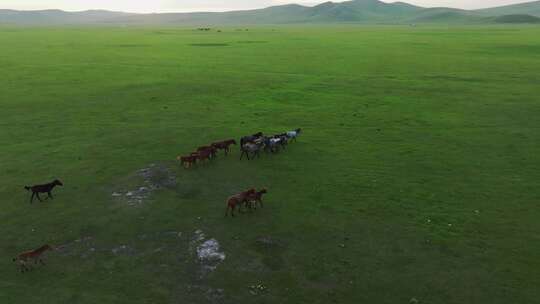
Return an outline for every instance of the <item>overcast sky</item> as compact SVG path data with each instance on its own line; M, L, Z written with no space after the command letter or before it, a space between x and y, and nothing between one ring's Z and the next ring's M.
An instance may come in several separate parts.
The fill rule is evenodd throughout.
M102 9L132 12L176 12L199 11L220 11L259 8L275 5L294 3L309 5L313 5L324 2L315 0L202 0L0 0L0 9L15 9L24 10L47 9L61 9L71 11L94 9ZM409 3L427 7L440 6L453 7L471 9L498 6L532 1L524 0L401 0ZM394 2L394 0L382 0L386 2Z

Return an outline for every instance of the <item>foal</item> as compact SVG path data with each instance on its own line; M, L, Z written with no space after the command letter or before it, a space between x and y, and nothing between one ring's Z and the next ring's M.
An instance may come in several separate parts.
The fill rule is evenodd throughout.
M53 199L52 193L51 192L54 188L56 186L63 186L63 183L59 180L57 179L52 182L47 184L30 186L26 186L24 187L27 191L31 191L32 193L31 200L30 198L30 203L32 203L34 198L35 195L41 203L43 201L42 200L39 195L39 193L47 193L49 198Z
M225 216L229 215L228 214L229 209L231 209L231 214L233 218L234 216L234 210L238 205L240 209L242 205L242 204L246 204L248 200L249 197L256 193L256 190L253 188L246 191L242 192L232 196L227 199L226 204L226 212Z
M42 259L42 255L48 250L52 250L53 248L49 245L44 245L37 249L31 251L27 251L20 254L15 258L13 260L14 262L18 261L18 262L21 272L23 272L31 270L28 266L28 262L29 262L33 261L36 265L39 261L42 265L46 265L45 264Z

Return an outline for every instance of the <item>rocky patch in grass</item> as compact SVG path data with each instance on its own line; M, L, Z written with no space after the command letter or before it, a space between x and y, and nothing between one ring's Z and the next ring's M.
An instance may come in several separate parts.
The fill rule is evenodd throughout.
M154 191L164 188L172 189L176 186L177 182L176 176L173 171L164 165L154 164L150 164L150 165L137 171L135 175L137 182L133 183L136 185L129 187L126 191L126 189L114 191L112 194L113 199L125 202L131 206L137 206L142 204L149 199L149 198Z
M190 245L191 251L195 253L199 267L198 271L199 273L199 278L201 279L205 277L210 273L214 271L221 262L225 260L226 256L225 253L220 250L220 244L216 239L212 238L207 238L205 234L200 230L196 230Z

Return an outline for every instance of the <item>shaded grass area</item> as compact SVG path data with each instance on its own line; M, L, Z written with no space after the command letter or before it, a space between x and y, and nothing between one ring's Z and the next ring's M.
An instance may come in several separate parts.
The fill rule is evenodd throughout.
M1 108L0 119L2 220L0 275L0 302L101 303L359 303L408 303L413 297L423 303L533 303L537 301L539 232L537 203L539 197L538 92L540 60L533 52L540 44L538 29L511 27L446 28L352 27L304 27L256 28L244 33L225 28L221 33L198 33L188 29L86 29L68 28L2 29L0 54ZM299 127L306 133L285 152L250 162L238 160L239 151L193 170L182 170L174 161L175 156L218 139L236 138L259 131L275 133ZM156 191L140 206L132 207L110 197L116 186L138 186L134 173L154 162L172 168L178 182L174 188ZM45 243L64 244L89 236L94 242L72 255L50 254L46 267L21 276L10 260L19 252ZM228 258L203 280L196 276L198 264L188 246L197 228L219 241ZM270 188L264 209L232 219L224 217L226 196L252 186ZM30 205L23 185L43 182L59 177L66 185L57 191L55 201ZM252 295L249 286L263 283L269 290ZM112 250L125 244L133 254L114 254ZM182 232L182 237L165 237L170 231Z

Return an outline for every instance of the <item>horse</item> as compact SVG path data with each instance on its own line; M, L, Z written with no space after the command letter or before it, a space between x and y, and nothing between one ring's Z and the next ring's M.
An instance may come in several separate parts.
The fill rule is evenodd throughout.
M31 270L28 266L28 262L32 260L36 265L39 261L42 265L46 265L45 264L42 259L42 255L48 250L52 250L53 248L49 245L44 245L37 249L29 251L24 252L20 254L15 258L14 257L13 262L17 262L18 261L21 272L23 272Z
M244 144L251 142L253 142L262 137L263 137L263 133L261 132L259 132L249 136L245 136L240 139L240 144L241 148Z
M212 150L206 149L208 150L202 150L198 151L197 156L197 160L201 161L201 162L205 160L210 160L212 156Z
M224 150L226 156L227 155L230 150L230 145L237 145L236 140L232 139L231 139L223 141L212 143L211 146L218 150Z
M59 180L57 179L52 182L47 184L30 186L26 186L24 187L27 191L31 191L32 193L31 200L30 198L30 203L32 203L34 198L35 195L41 203L43 201L42 200L39 195L39 193L47 193L49 198L53 199L52 193L51 192L55 187L56 186L63 186L63 183Z
M288 144L288 137L285 132L284 134L275 135L274 138L279 138L280 140L279 144L280 144L282 149L285 149Z
M196 163L198 154L194 153L190 154L192 155L186 156L179 156L178 155L177 160L180 161L180 164L183 165L186 169L191 167L192 165Z
M241 207L243 203L244 205L247 201L248 197L256 193L256 189L252 188L248 190L234 195L228 198L226 202L226 209L225 218L228 214L229 209L231 209L231 214L233 218L234 216L234 211L237 206Z
M297 138L300 135L301 131L302 133L301 128L299 128L293 131L290 131L286 132L287 137L296 142Z
M281 139L280 138L270 137L266 137L264 140L264 149L266 152L270 151L273 153L275 153L279 151L280 143Z
M261 190L254 193L248 196L246 204L246 207L252 208L253 205L255 210L257 208L257 204L258 202L262 209L263 208L262 199L263 195L267 193L267 189L266 188L262 188Z
M246 143L240 147L242 152L240 156L240 161L245 153L246 156L249 161L250 159L249 153L252 153L252 158L255 157L256 154L258 158L259 156L260 158L260 151L263 145L263 143L261 142L257 143L253 143L249 142L250 143Z
M206 151L210 151L210 154L211 158L215 158L217 154L217 149L215 147L211 146L204 146L197 148L197 152Z

